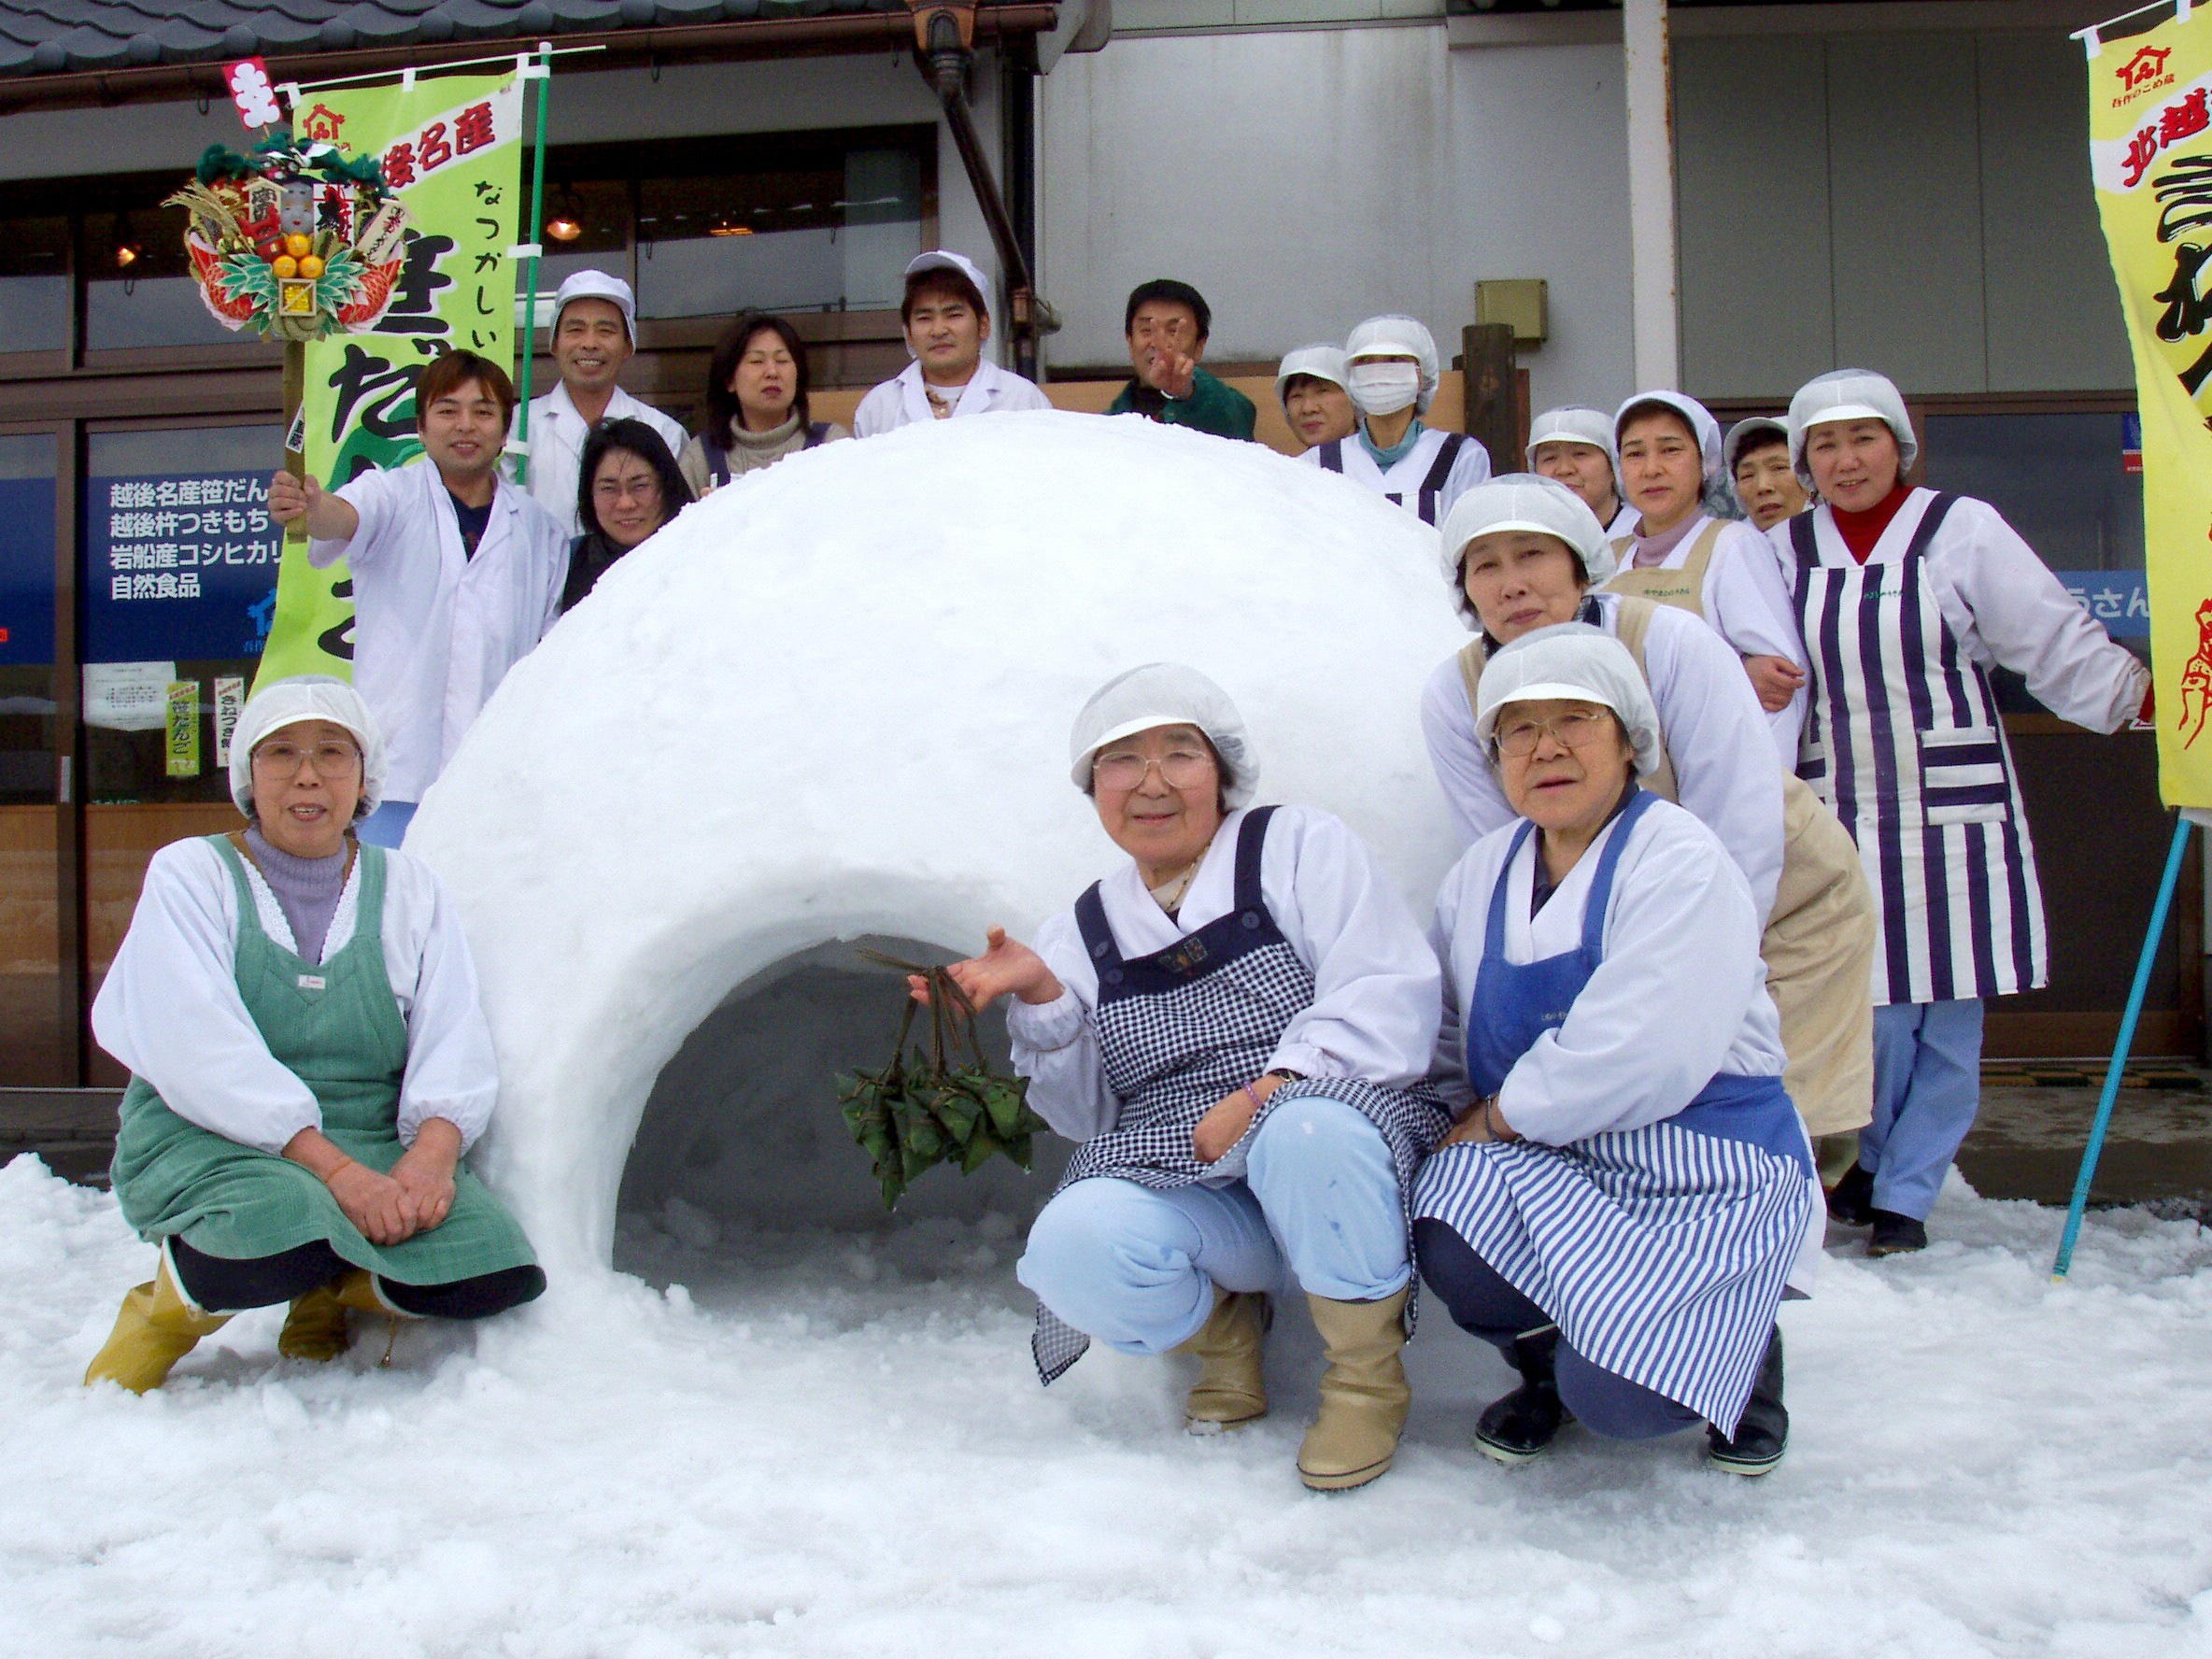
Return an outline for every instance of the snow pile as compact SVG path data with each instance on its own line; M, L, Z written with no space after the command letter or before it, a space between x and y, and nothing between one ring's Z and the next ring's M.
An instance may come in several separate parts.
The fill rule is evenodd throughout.
M1552 1459L1510 1472L1471 1450L1474 1415L1509 1380L1491 1353L1432 1317L1408 1354L1416 1400L1397 1468L1357 1495L1308 1495L1292 1467L1320 1362L1296 1303L1269 1346L1275 1414L1243 1434L1199 1441L1179 1432L1180 1364L1095 1353L1049 1393L1030 1373L1013 1217L929 1218L880 1239L778 1233L624 1216L624 1251L669 1288L601 1274L572 1287L574 1318L527 1311L476 1330L410 1326L383 1371L381 1332L325 1368L276 1358L275 1310L238 1317L147 1399L78 1386L123 1289L150 1265L104 1194L63 1184L26 1156L0 1171L0 1653L84 1655L651 1659L697 1654L920 1659L1270 1659L1316 1654L1935 1659L1980 1654L2173 1659L2212 1652L2212 1545L2204 1524L2212 1468L2212 1242L2196 1225L2130 1212L2091 1216L2070 1284L2048 1279L2057 1213L1950 1191L1926 1255L1884 1263L1833 1257L1815 1300L1785 1309L1794 1447L1776 1475L1742 1483L1704 1468L1697 1437L1625 1449L1568 1430Z
M620 565L505 681L422 808L408 841L454 887L480 969L503 1075L499 1121L477 1166L517 1210L559 1285L608 1258L625 1155L656 1077L703 1018L744 983L823 943L872 933L967 954L992 922L1031 929L1119 858L1067 777L1066 733L1079 703L1109 675L1149 659L1180 659L1214 676L1241 704L1262 755L1262 797L1335 810L1372 843L1422 915L1454 848L1417 730L1418 690L1436 662L1465 641L1437 574L1434 532L1355 485L1264 450L1130 419L1031 413L915 427L880 439L819 447L718 491ZM879 1060L892 1028L865 1033Z

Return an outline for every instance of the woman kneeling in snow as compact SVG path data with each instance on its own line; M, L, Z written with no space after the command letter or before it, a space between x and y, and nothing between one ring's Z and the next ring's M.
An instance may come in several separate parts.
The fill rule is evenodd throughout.
M1784 1063L1748 883L1718 840L1695 816L1638 787L1662 755L1656 713L1627 648L1594 627L1570 622L1528 634L1492 658L1481 686L1478 727L1520 820L1477 841L1444 881L1434 939L1446 966L1449 1008L1439 1053L1439 1084L1469 1106L1421 1173L1413 1206L1421 1272L1462 1327L1504 1350L1524 1383L1482 1414L1478 1444L1509 1464L1540 1453L1568 1415L1609 1438L1652 1439L1705 1422L1713 1463L1738 1474L1762 1474L1780 1460L1788 1438L1777 1309L1786 1284L1808 1283L1823 1222L1807 1137L1781 1081Z
M1008 992L1014 1065L1032 1081L1029 1101L1056 1131L1084 1143L1033 1228L1016 1274L1040 1297L1035 1359L1049 1384L1097 1339L1128 1354L1192 1351L1202 1366L1186 1411L1194 1433L1241 1425L1267 1411L1260 1356L1271 1290L1287 1266L1305 1290L1330 1362L1297 1464L1306 1485L1324 1490L1363 1485L1389 1468L1411 1398L1400 1362L1412 1285L1406 1202L1412 1172L1450 1120L1446 1107L1423 1083L1440 1014L1439 970L1415 922L1363 846L1334 816L1299 806L1248 810L1257 769L1240 714L1217 686L1189 668L1154 663L1110 681L1076 718L1071 774L1129 861L1042 928L1035 951L992 929L988 952L950 971L977 1008Z
M449 900L426 865L354 839L349 827L377 806L385 775L384 740L362 698L337 679L306 675L268 685L246 705L233 743L231 793L248 821L243 831L173 844L154 856L130 928L92 1011L96 1039L132 1071L111 1175L124 1218L162 1252L154 1280L127 1293L113 1332L86 1374L141 1393L160 1385L177 1361L237 1310L291 1301L278 1347L287 1357L331 1360L347 1346L347 1310L389 1317L486 1317L536 1297L546 1283L519 1227L458 1160L486 1127L498 1089L495 1060L466 943Z

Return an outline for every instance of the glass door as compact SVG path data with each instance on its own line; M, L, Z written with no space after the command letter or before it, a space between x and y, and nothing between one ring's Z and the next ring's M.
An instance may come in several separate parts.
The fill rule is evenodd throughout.
M56 480L59 445L53 432L0 434L0 1086L68 1086L78 1082L74 945L74 892L64 894L64 825L57 759L56 616L57 608Z

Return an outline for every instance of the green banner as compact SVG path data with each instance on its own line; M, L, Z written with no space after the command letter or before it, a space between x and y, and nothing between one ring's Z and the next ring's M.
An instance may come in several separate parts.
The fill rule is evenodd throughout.
M376 153L408 217L404 264L390 308L372 329L308 344L303 418L307 468L327 489L343 485L370 468L398 467L420 455L413 391L427 361L447 348L468 348L507 368L514 362L516 263L508 254L519 238L522 90L512 71L497 76L455 77L305 93L293 115L296 135L333 143L349 154ZM351 675L351 580L344 560L319 572L307 563L305 542L287 540L280 561L275 617L256 683L302 673Z

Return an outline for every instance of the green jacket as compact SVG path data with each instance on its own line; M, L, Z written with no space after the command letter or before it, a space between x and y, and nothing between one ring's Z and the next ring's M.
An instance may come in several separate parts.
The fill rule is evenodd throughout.
M1257 414L1252 401L1200 367L1195 370L1192 395L1175 400L1132 377L1117 395L1106 412L1113 415L1135 413L1164 423L1184 426L1231 439L1253 440Z

